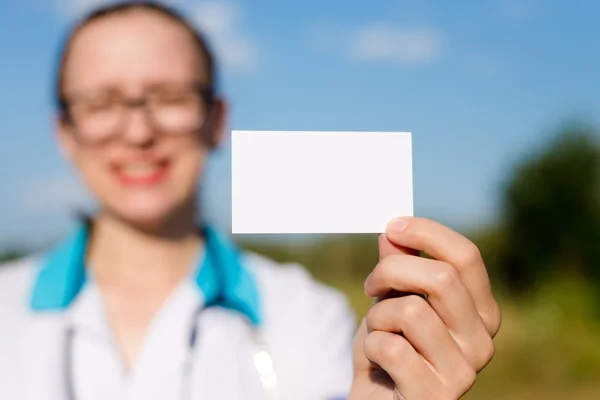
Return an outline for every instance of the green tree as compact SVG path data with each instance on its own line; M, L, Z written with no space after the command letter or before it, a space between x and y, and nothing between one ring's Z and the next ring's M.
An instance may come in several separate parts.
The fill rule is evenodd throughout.
M504 233L502 252L499 258L501 274L511 290L522 291L552 275L569 274L581 274L600 283L600 154L593 130L585 127L571 127L566 129L546 148L517 168L505 190L503 219Z
M0 264L14 260L22 257L25 253L21 251L15 250L7 250L0 253Z

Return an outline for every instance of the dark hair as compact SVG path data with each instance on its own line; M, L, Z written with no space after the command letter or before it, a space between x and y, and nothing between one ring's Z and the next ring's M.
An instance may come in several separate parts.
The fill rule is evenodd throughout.
M216 68L214 56L204 36L181 14L172 8L160 3L152 1L125 1L96 8L79 21L68 33L62 44L60 49L54 91L54 100L59 111L64 116L67 106L64 94L64 71L72 43L79 32L91 23L106 17L129 11L138 10L145 10L156 13L169 19L177 23L190 33L194 41L201 59L205 61L209 84L213 89L216 85Z

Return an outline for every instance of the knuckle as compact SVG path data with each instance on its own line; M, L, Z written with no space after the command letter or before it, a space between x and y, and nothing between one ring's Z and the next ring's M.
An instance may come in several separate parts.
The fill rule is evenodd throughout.
M448 264L444 263L442 267L436 272L435 277L433 281L433 286L432 291L437 294L444 293L453 287L458 281L460 277L458 272L455 268Z
M498 304L494 304L489 312L485 313L479 313L485 325L488 332L493 339L496 336L501 327L502 323L502 312Z
M392 287L397 284L400 278L401 271L399 269L403 262L404 258L402 255L390 255L380 260L379 262L375 267L372 272L372 279L378 282L383 285Z
M456 369L457 375L454 380L456 389L461 396L471 389L475 382L477 374L475 370L469 364L465 362L462 366Z
M376 265L371 274L375 279L383 281L387 281L387 277L389 272L390 267L390 263L389 256L380 260Z
M493 341L491 337L487 336L487 340L482 344L480 352L480 362L477 367L477 371L483 369L493 358L495 354L495 346Z
M372 306L367 312L367 313L364 318L365 320L366 325L367 333L371 333L375 328L375 319L373 315Z
M492 324L491 331L492 338L497 334L501 327L502 323L503 315L502 317L502 312L499 305L496 304L495 309L493 315L493 320Z
M390 364L404 364L407 359L409 358L410 346L401 336L398 335L394 336L387 336L382 340L382 344L379 355L382 362Z
M363 346L365 355L369 360L374 361L378 358L378 341L377 332L373 332L368 334L364 339Z
M402 262L402 255L389 255L380 261L375 268L376 273L377 273L383 278L388 278L393 276L396 270L398 265Z
M373 305L367 312L365 318L367 329L369 333L375 330L380 326L381 316L381 306L382 302Z
M379 275L380 277L384 279L388 277L391 273L391 269L392 271L394 262L393 257L394 256L389 256L384 258L377 264L377 265L375 269L375 274Z
M480 250L474 242L468 241L460 255L457 261L461 265L472 265L480 263L482 260L482 256Z
M401 305L399 308L403 318L405 321L419 320L423 319L423 316L429 311L428 308L430 307L426 301L422 297L415 295L409 295L401 299Z
M406 360L409 355L410 346L401 336L379 331L375 331L368 334L364 340L364 353L368 360L373 363L384 366L389 365L396 365Z

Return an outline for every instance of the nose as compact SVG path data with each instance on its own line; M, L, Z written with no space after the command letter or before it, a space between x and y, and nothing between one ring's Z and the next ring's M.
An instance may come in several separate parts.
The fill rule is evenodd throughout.
M149 116L144 106L138 103L135 107L130 107L128 110L128 116L126 126L124 127L123 138L129 144L138 147L147 147L155 141L156 135L155 129L153 127Z

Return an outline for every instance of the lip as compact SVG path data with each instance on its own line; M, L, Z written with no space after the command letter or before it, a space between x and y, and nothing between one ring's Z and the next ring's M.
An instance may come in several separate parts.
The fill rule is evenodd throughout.
M168 176L170 170L171 164L169 160L161 160L159 161L148 162L144 163L152 165L147 172L138 173L140 172L133 173L128 169L124 163L113 165L112 169L113 175L123 186L155 186L163 182Z

